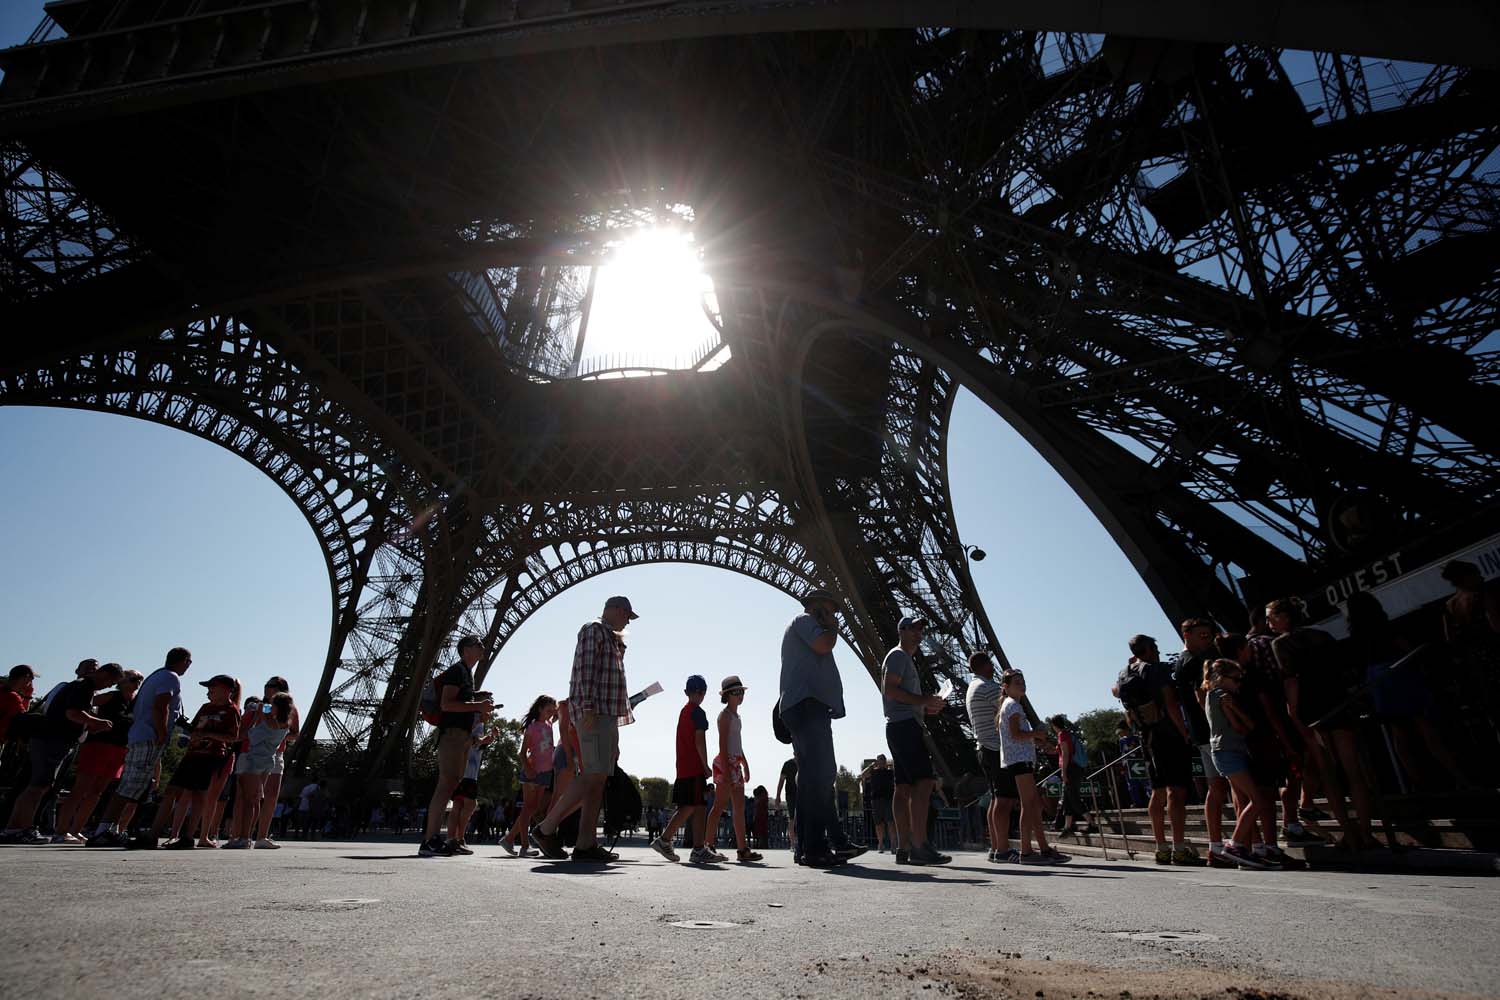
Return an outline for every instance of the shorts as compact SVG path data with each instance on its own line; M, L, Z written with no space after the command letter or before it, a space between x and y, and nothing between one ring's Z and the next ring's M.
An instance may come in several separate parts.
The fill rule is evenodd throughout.
M789 820L795 820L797 802L795 793L794 786L789 786L785 796L785 803Z
M519 781L524 784L530 784L538 786L546 790L551 790L554 786L554 772L550 770L528 777L523 774Z
M462 778L467 767L469 750L471 749L472 738L470 729L451 726L440 729L437 748L437 762L440 781L452 782L454 787Z
M583 774L587 776L606 776L613 773L618 755L619 732L617 718L596 716L592 731L581 727L577 729L580 745L580 760Z
M896 785L909 785L934 777L933 765L924 738L921 724L915 719L887 721L886 728L887 743L892 755L893 780Z
M869 800L868 804L872 814L873 822L878 823L893 823L892 798L877 798Z
M1034 775L1036 771L1036 766L1034 761L1019 761L1003 767L1003 772L1011 777L1012 781L1018 776L1027 775Z
M1211 782L1217 779L1227 777L1216 765L1213 758L1213 753L1209 744L1204 744L1197 747L1200 754L1206 780Z
M676 779L672 789L672 801L675 806L682 808L702 807L706 789L706 778L701 776L681 777Z
M224 762L222 758L201 754L191 754L181 759L168 786L192 792L206 791L216 777Z
M29 751L31 767L30 783L31 787L48 787L56 783L60 771L69 754L77 745L76 738L64 736L36 736L29 741Z
M92 741L84 744L80 749L77 764L78 773L101 777L111 780L118 780L122 774L127 748L123 745Z
M269 753L252 751L238 755L235 766L235 775L255 775L262 776L281 772L272 770L276 762L274 753Z
M564 747L559 746L555 748L553 758L553 770L554 774L560 774L565 772L570 768L567 751Z
M744 785L743 770L739 764L739 757L731 762L721 755L714 758L712 766L713 772L713 779L716 786L725 785L743 789Z
M121 798L137 802L143 801L155 778L159 762L166 746L150 740L128 743L121 777L115 791Z
M1019 795L1015 782L1015 776L1004 769L1000 763L1000 751L980 747L978 752L982 771L987 780L992 796L997 798L1018 799Z
M452 796L454 800L462 799L477 800L478 790L477 779L463 778L460 781Z
M1227 776L1249 771L1251 766L1250 755L1242 750L1221 750L1212 752L1214 760L1216 776Z
M1148 781L1153 790L1175 787L1186 788L1192 783L1191 764L1191 749L1172 725L1168 724L1149 728L1144 735L1145 753L1148 765Z

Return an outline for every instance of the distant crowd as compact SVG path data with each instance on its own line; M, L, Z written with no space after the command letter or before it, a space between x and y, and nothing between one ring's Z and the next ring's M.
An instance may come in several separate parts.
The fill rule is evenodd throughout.
M1137 634L1111 691L1124 708L1118 755L1104 766L1134 795L1128 762L1143 758L1157 864L1265 869L1304 866L1283 848L1327 843L1318 823L1335 822L1340 849L1373 852L1376 792L1358 735L1362 721L1373 717L1390 737L1393 764L1428 788L1471 784L1448 733L1433 720L1428 646L1393 625L1374 596L1356 592L1346 604L1347 640L1310 626L1302 601L1285 597L1254 609L1242 634L1200 616L1180 623L1181 651L1164 657L1155 638ZM288 748L298 739L301 719L285 678L271 677L259 697L243 698L238 680L221 673L201 682L208 700L189 718L183 714L181 680L192 664L192 652L179 646L150 675L89 659L37 701L35 670L16 665L0 687L0 743L24 741L29 764L0 841L157 849L275 849L293 810L279 799ZM892 849L898 865L944 865L953 860L928 842L932 804L952 774L928 727L950 704L919 665L929 623L915 615L901 618L879 672L887 749L861 772L871 845L854 843L836 809L833 723L846 714L836 658L839 603L827 590L812 590L782 636L780 676L772 716L776 737L793 748L773 795L752 784L740 713L750 689L734 674L718 682L719 711L711 722L704 705L711 687L702 675L689 676L671 737L676 758L671 810L646 810L650 846L661 858L690 864L758 863L783 800L794 861L812 868L842 867L872 847ZM429 858L473 854L466 837L474 826L507 829L498 845L510 855L608 864L619 857L597 840L601 808L619 757L619 729L635 721L624 668L626 625L639 617L628 598L614 597L578 631L567 697L536 696L521 722L519 811L476 816L483 755L496 738L494 698L477 688L474 669L487 651L477 635L459 638L454 661L431 672L419 701L422 718L434 728L437 778L425 810L375 809L368 822L403 829L412 817L420 824L419 855ZM1080 732L1065 716L1037 717L1024 674L980 652L970 656L963 702L988 800L984 821L994 864L1059 865L1071 860L1048 840L1039 781L1061 781L1053 835L1095 831L1104 820L1083 805L1090 761ZM1460 675L1500 664L1500 602L1471 563L1453 562L1444 571L1457 589L1444 609L1443 642ZM1203 774L1207 858L1188 841L1185 817L1196 764ZM36 815L70 765L75 784L58 807L50 836L38 832ZM156 789L173 734L186 748L164 788ZM320 799L316 781L301 790L299 816ZM154 813L132 831L136 810L150 800ZM641 820L638 795L628 825ZM304 834L322 828L302 818ZM1445 778L1427 775L1429 759Z

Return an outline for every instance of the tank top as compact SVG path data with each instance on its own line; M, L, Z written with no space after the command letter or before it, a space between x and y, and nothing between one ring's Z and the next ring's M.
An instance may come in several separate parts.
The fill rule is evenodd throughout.
M527 737L534 741L535 748L533 757L536 774L548 773L554 769L554 744L552 726L538 718L527 726Z
M274 753L287 733L286 729L272 727L265 721L249 729L248 739L250 753L268 756Z
M731 761L743 757L742 739L741 735L742 727L742 718L735 712L730 718L726 744L722 751Z

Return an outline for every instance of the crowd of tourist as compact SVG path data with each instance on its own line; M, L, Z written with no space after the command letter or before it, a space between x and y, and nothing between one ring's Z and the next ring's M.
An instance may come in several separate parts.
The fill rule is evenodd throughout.
M172 849L216 846L227 803L233 798L232 835L223 847L275 849L271 829L283 775L286 746L298 736L298 714L284 677L269 678L263 696L243 699L240 681L221 673L201 682L208 700L189 718L183 714L181 678L192 665L192 652L179 646L167 652L164 665L149 675L88 658L78 663L73 680L56 684L30 712L37 673L27 664L12 668L0 693L0 742L25 738L29 764L0 836L0 842L28 844L48 843L155 849L165 832ZM76 780L58 809L52 836L43 836L35 826L39 808L72 762ZM164 788L158 789L164 755L175 731L185 751ZM154 810L147 830L133 837L128 834L138 808L149 801ZM112 784L114 792L99 810L101 797ZM98 810L97 823L86 826Z
M1347 640L1310 626L1301 600L1284 597L1252 610L1246 632L1230 632L1204 617L1180 623L1181 650L1166 657L1150 635L1129 638L1129 659L1111 689L1124 711L1115 766L1126 796L1146 805L1158 864L1266 869L1305 866L1282 848L1327 843L1318 822L1336 823L1340 849L1374 851L1375 788L1356 738L1360 707L1373 707L1390 733L1394 759L1415 776L1429 754L1460 788L1468 782L1460 761L1426 711L1432 700L1410 655L1417 644L1394 628L1373 596L1356 592L1347 603ZM37 673L28 665L14 666L0 686L0 742L25 740L28 767L12 798L0 842L154 848L272 849L292 823L309 837L322 828L317 780L302 785L296 811L280 798L287 749L299 736L299 714L285 678L270 677L260 697L243 698L239 680L221 673L201 682L207 701L189 718L183 714L181 679L192 665L192 652L178 646L150 676L88 658L35 704ZM525 714L518 755L519 805L476 814L483 754L496 737L493 696L476 689L474 668L486 651L477 635L459 638L454 663L434 669L422 697L422 714L435 730L437 780L425 809L373 808L367 823L400 832L414 819L421 832L418 854L431 857L471 854L469 830L495 828L500 846L512 856L562 858L603 863L618 857L596 841L601 805L619 756L619 728L635 721L624 670L626 624L638 617L627 597L613 597L578 633L567 697L537 696ZM676 864L679 832L690 864L715 865L732 860L718 845L732 840L735 862L759 863L782 801L794 862L819 869L842 866L869 849L852 842L836 803L832 723L844 716L842 680L835 659L838 604L828 591L813 590L784 632L773 727L792 748L771 796L763 784L753 790L740 713L750 691L737 675L721 679L713 724L704 708L710 683L697 673L687 678L675 728L672 808L645 811L651 849ZM1058 865L1071 860L1048 841L1039 780L1062 783L1052 833L1069 836L1100 821L1082 803L1089 758L1083 735L1063 714L1041 721L1030 705L1025 673L973 653L963 704L988 795L983 824L995 864ZM934 801L946 803L929 718L950 708L944 695L926 691L918 661L928 622L904 616L879 671L887 749L859 773L872 847L893 850L897 865L943 865L953 860L928 841ZM1451 563L1445 573L1457 588L1444 613L1444 639L1491 657L1500 631L1500 606L1470 563ZM1187 809L1196 766L1201 768L1207 858L1187 839ZM57 807L50 837L37 831L38 811L70 770L74 785ZM185 751L159 789L164 753L175 740ZM1145 788L1125 765L1137 756L1145 761Z

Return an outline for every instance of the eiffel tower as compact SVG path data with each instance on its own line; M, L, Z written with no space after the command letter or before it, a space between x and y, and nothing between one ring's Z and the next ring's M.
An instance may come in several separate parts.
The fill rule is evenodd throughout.
M217 442L274 478L314 528L333 584L327 659L304 728L360 754L369 775L395 774L414 735L424 673L459 632L485 635L492 659L532 613L567 587L616 568L666 561L723 567L794 595L824 585L844 603L843 637L870 670L905 612L934 622L921 658L929 681L964 679L967 653L1002 647L975 592L949 500L945 440L955 395L964 387L1016 427L1098 515L1169 617L1209 613L1233 625L1271 591L1315 592L1381 553L1408 544L1471 540L1496 529L1500 218L1495 15L1492 6L1328 3L1266 19L1248 2L1182 10L1171 4L918 4L821 0L55 0L28 43L1 52L0 404L63 406L134 415ZM713 283L714 361L648 378L604 378L580 369L596 271L634 231L667 224L691 229ZM960 761L965 741L957 711L937 735Z

